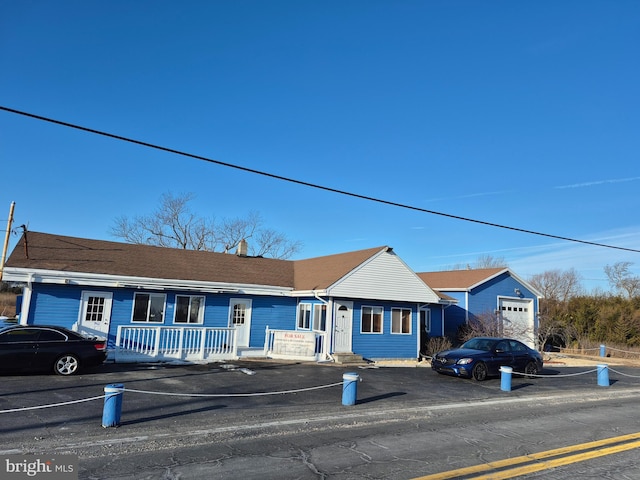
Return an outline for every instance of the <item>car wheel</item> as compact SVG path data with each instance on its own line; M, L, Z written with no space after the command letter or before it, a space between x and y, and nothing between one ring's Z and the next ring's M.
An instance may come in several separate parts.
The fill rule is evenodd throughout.
M538 374L538 367L536 363L537 362L530 361L526 366L524 372L526 377L531 378L536 375Z
M79 370L80 362L77 356L71 354L67 354L58 358L54 364L54 371L56 374L66 376L75 374Z
M482 381L486 379L487 378L488 370L486 364L482 362L478 362L473 368L472 373L472 377L477 381Z

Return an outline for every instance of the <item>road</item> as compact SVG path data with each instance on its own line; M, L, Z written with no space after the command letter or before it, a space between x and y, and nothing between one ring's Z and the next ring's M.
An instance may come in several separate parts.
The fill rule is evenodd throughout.
M595 373L589 368L546 368L544 378L514 378L512 392L501 392L499 379L477 382L437 375L428 368L345 369L334 365L283 364L274 362L250 362L233 366L214 365L181 367L112 365L71 379L45 375L3 377L0 411L99 397L104 385L114 383L125 384L121 427L101 428L102 399L42 409L0 413L0 456L15 453L78 454L80 458L79 479L324 479L509 478L522 474L521 478L640 478L637 457L640 441L637 402L640 395L640 369L618 366L610 373L611 387L597 387ZM340 380L345 371L356 371L363 380L358 386L358 403L353 406L342 406ZM205 395L199 398L140 392ZM253 396L249 394L293 391L297 393ZM611 443L589 444L609 439Z

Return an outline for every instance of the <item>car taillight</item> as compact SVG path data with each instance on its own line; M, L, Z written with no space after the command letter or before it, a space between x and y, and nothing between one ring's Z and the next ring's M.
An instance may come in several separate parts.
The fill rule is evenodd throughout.
M100 342L98 343L94 343L94 348L99 351L104 351L106 348L106 342Z

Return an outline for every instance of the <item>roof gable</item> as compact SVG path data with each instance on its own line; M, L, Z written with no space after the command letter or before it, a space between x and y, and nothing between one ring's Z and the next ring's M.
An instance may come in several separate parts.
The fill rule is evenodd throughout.
M329 295L337 297L347 297L378 300L401 301L423 303L438 303L441 297L428 286L394 253L392 249L387 247L351 271L328 289Z
M541 294L532 286L518 276L507 267L500 267L498 268L472 269L431 272L423 272L417 274L424 282L432 288L439 291L469 291L477 287L502 274L506 273L526 288L536 296L541 298Z
M304 291L325 290L347 275L368 260L389 247L378 247L369 249L295 261L294 266L295 289Z

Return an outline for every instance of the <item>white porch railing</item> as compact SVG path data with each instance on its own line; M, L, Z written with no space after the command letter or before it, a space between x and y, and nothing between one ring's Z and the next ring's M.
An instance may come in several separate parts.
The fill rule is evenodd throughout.
M116 345L114 354L116 362L143 362L173 360L196 361L212 361L237 359L236 328L229 328L146 326L119 326L117 330Z
M271 329L267 326L266 331L264 352L265 356L272 358L313 361L320 361L328 358L328 353L326 341L327 336L325 332L316 332L288 330L279 330Z

